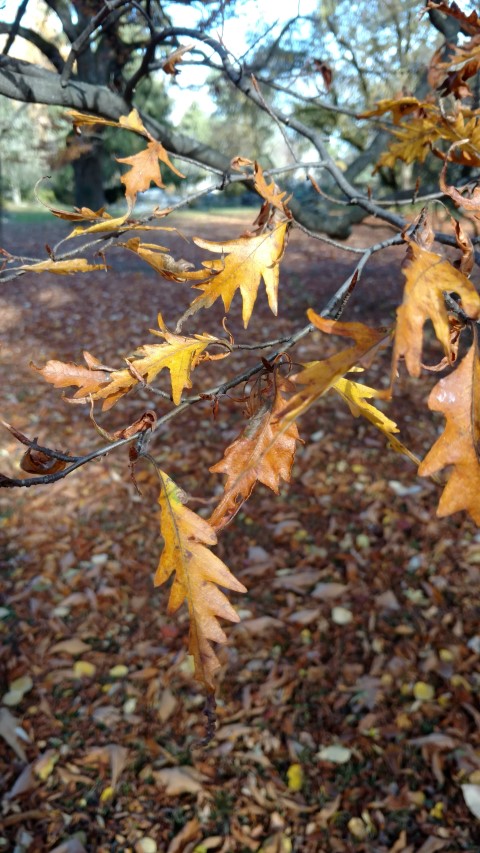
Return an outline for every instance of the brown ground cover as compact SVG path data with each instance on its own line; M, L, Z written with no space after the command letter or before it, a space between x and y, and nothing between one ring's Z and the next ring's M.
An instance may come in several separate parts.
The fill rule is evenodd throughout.
M174 619L166 615L167 590L153 589L152 578L160 552L156 477L143 462L136 470L141 496L132 487L126 452L95 463L54 486L0 493L2 556L0 619L0 773L2 792L0 850L202 853L209 851L426 853L480 850L479 823L465 803L463 784L480 785L479 651L480 534L467 518L436 519L437 485L417 477L413 464L386 449L384 438L327 394L299 425L306 444L299 449L291 485L276 496L261 485L221 538L217 552L250 591L234 600L243 622L227 628L230 644L221 650L217 734L208 748L190 750L204 730L203 697L192 677L186 646L188 628L184 609ZM80 454L99 445L84 407L69 406L28 367L55 358L80 362L83 348L112 365L148 338L159 309L170 326L190 300L190 286L164 282L132 256L110 251L111 272L65 278L30 275L4 285L0 294L2 418L41 442ZM355 265L354 256L294 233L282 267L279 321L273 323L263 293L247 334L241 329L238 297L228 320L238 343L280 336L304 323L308 305L319 310ZM221 491L222 477L208 472L241 427L243 406L226 397L214 421L208 400L171 422L168 432L157 436L151 452L170 476L195 498L210 498ZM373 257L344 318L388 324L401 293L400 248ZM425 401L435 377L415 381L401 377L392 410L404 442L421 457L437 436L443 420L428 413ZM34 255L63 232L61 222L50 228L5 226L2 245ZM163 413L167 404L141 390L98 419L107 430L126 426L150 406ZM239 234L247 220L196 217L178 217L182 233L220 240ZM212 375L230 375L256 358L236 352L229 361L198 367L195 387L206 388ZM295 358L305 362L336 349L337 343L316 333L297 348ZM8 476L18 472L19 446L6 431L2 434L0 471ZM357 227L349 242L361 247L389 235L371 223ZM188 330L218 332L222 311L199 314ZM192 247L176 234L164 237L173 254L192 259ZM388 354L365 377L377 386L388 374ZM431 344L425 358L433 363L437 353Z

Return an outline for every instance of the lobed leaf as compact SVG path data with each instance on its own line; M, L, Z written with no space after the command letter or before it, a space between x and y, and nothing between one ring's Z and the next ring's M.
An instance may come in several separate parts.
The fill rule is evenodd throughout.
M284 253L288 222L283 222L276 225L271 231L255 236L243 236L231 241L217 243L197 238L193 241L200 247L226 256L220 261L203 262L213 276L208 283L195 285L197 289L203 290L203 294L195 299L178 324L177 330L187 317L196 313L201 309L210 307L220 296L228 313L235 292L239 289L243 300L242 315L245 329L247 328L257 296L261 278L264 280L269 305L273 313L277 314L278 300L279 265Z
M317 399L325 393L343 376L364 358L367 354L371 354L384 342L388 340L390 334L383 329L375 330L359 323L344 323L325 319L310 309L307 313L310 321L323 332L352 338L355 342L354 346L345 349L322 361L315 361L305 365L302 371L293 378L299 385L304 385L291 399L281 414L283 429L289 421L296 419L315 403Z
M222 618L234 622L240 621L238 616L219 586L239 592L246 592L246 588L235 578L223 562L206 547L215 545L217 541L215 532L209 523L184 506L186 496L165 473L159 471L161 482L159 501L161 512L160 528L164 541L164 548L154 578L155 587L165 583L171 575L175 575L169 598L168 613L174 613L186 600L190 617L189 650L194 659L196 677L210 690L214 690L214 678L220 664L211 644L213 642L225 643L227 639L217 619Z
M400 358L404 356L408 372L416 378L420 375L421 365L423 327L427 319L431 319L436 335L450 364L453 360L449 319L443 292L454 292L460 296L463 310L473 320L480 316L480 298L473 285L465 275L454 267L448 260L432 252L424 250L416 243L410 240L406 264L403 269L406 281L402 305L397 310L397 320L393 358L393 372L394 376Z
M449 375L441 379L433 388L427 404L431 410L441 412L446 418L445 430L429 451L419 467L419 475L429 476L448 466L453 466L453 470L444 489L438 506L437 515L441 517L466 509L476 524L480 524L480 359L477 340L471 348L458 367Z
M211 525L218 531L231 521L242 505L249 498L258 480L278 494L281 479L289 483L296 449L296 442L300 440L297 427L293 422L286 430L281 430L278 416L285 407L286 400L282 393L282 384L279 380L273 400L264 403L250 419L246 427L233 443L226 449L223 459L210 468L211 472L228 474L223 496L209 520Z
M124 158L117 158L117 161L130 166L130 170L121 176L121 180L125 187L125 194L129 205L133 208L138 193L147 190L152 182L160 188L164 188L159 162L164 162L178 177L185 177L171 162L166 150L160 142L150 140L145 149L134 155Z

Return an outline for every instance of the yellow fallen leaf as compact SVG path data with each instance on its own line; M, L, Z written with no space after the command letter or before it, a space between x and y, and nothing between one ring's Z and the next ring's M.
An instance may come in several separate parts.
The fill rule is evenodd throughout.
M288 789L293 792L297 792L301 790L303 786L304 780L304 775L303 770L300 764L296 763L290 765L287 771Z
M48 750L36 761L33 768L35 775L44 781L51 775L59 757L58 753L54 750Z
M129 671L126 665L119 664L109 669L109 675L114 678L121 678L127 675Z
M90 662L82 660L74 662L73 668L74 676L78 678L87 677L94 677L96 670L96 666Z
M100 802L104 803L112 799L114 795L114 788L111 786L107 786L102 792L100 796Z
M414 684L413 690L413 694L416 700L423 701L431 701L434 697L435 693L434 688L430 685L422 681L419 681Z
M347 826L349 831L354 838L358 840L363 840L367 837L368 831L367 827L362 819L358 817L352 817L348 822Z
M443 802L439 801L432 807L429 812L430 816L438 820L444 820L444 810L445 806Z

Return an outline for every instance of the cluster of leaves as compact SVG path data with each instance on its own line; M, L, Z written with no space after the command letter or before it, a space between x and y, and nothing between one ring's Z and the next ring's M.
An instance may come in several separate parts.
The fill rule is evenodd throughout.
M286 195L258 164L239 156L231 165L244 181L250 181L263 201L253 229L226 243L195 239L196 246L217 256L204 260L200 268L170 256L168 248L134 237L122 242L122 235L131 231L169 231L167 226L151 224L171 211L156 209L146 223L132 217L137 196L153 184L163 187L160 163L181 176L162 145L146 130L136 110L116 122L78 113L71 114L76 129L101 123L135 133L147 140L145 149L120 161L129 167L122 178L127 206L123 216L112 217L104 210L79 209L72 212L50 208L54 215L76 224L66 241L93 235L103 240L102 254L114 243L139 256L169 282L191 282L200 292L179 319L175 331L169 331L158 314L158 329L150 331L163 342L139 345L121 367L110 367L88 352L84 352L85 366L52 360L34 369L55 388L76 388L68 402L90 406L93 423L110 444L87 456L71 456L39 445L12 427L8 428L28 448L21 467L34 476L22 480L1 476L4 487L52 482L117 447L128 445L133 478L136 461L143 456L155 465L159 481L160 529L164 544L154 581L158 586L174 575L168 608L173 613L186 600L190 617L190 648L198 680L213 694L219 662L211 643L226 641L218 619L238 621L238 616L220 588L243 592L244 588L210 549L217 541L217 534L231 521L259 481L277 493L282 480L288 483L299 439L297 420L330 390L344 399L354 416L362 416L384 434L390 447L414 460L421 476L431 476L453 465L437 511L442 516L464 509L480 524L479 434L480 428L478 321L480 317L480 298L470 278L474 263L474 248L467 231L452 219L453 243L460 257L453 262L433 250L435 235L426 209L390 240L365 252L357 268L323 312L308 311L308 324L288 339L245 346L270 350L253 368L196 395L181 397L192 385L192 374L204 361L228 360L237 345L224 324L224 334L181 334L182 328L191 317L221 299L227 313L238 290L242 299L244 328L248 328L262 279L272 314L277 315L280 268L290 230L295 226ZM439 89L457 99L450 115L439 102L405 97L379 104L369 115L393 114L397 139L378 166L391 165L398 157L408 162L424 158L430 148L445 161L440 178L442 191L474 217L480 216L479 191L469 197L445 181L448 161L477 166L478 111L469 110L460 100L469 91L466 81L479 66L480 19L473 15L463 18L473 38L452 56ZM208 520L186 508L187 495L157 465L148 451L148 439L177 413L201 399L212 399L215 406L226 391L243 383L247 424L210 471L227 475L224 490ZM391 397L402 359L410 376L419 377L422 367L422 341L425 322L430 321L443 351L443 359L433 369L456 368L435 386L429 398L429 408L446 416L446 429L421 463L397 438L398 426L382 412L383 401ZM339 322L343 307L372 251L400 242L405 243L405 289L394 330L373 329L361 323ZM101 401L104 412L129 393L141 387L159 395L169 410L159 417L149 409L132 424L112 434L98 427L93 416L94 403ZM312 330L353 340L353 344L328 357L295 367L287 351ZM9 273L47 272L63 275L108 268L81 257L58 257L58 246L45 261L10 266L16 260L8 255ZM391 374L387 389L376 390L348 376L367 369L376 355L393 342ZM164 368L170 372L170 393L151 386ZM455 367L462 339L470 339L469 351ZM451 143L446 153L432 145L437 139ZM461 15L454 3L443 10L448 14ZM435 58L432 67L439 78L440 64ZM464 62L457 74L448 69Z

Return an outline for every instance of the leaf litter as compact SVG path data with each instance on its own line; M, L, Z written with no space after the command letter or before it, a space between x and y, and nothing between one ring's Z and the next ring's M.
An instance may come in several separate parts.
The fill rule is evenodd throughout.
M298 446L292 483L277 495L261 485L225 530L215 552L250 591L234 601L242 623L225 631L232 642L219 648L218 733L208 750L190 749L204 732L203 701L186 647L186 609L167 617L165 589L154 589L150 571L161 552L154 510L159 489L149 468L137 468L140 497L129 480L127 459L112 458L48 489L1 496L0 528L5 545L0 623L1 697L8 696L11 684L30 685L12 709L0 704L0 770L3 792L0 836L7 851L22 839L23 849L39 851L182 850L267 851L407 853L471 850L479 844L480 720L478 713L478 597L480 589L480 536L472 522L459 516L440 520L433 515L438 488L425 478L416 478L412 464L386 449L384 437L362 418L354 419L328 393L298 423L305 446ZM34 383L24 355L33 352L36 363L71 358L72 330L88 351L101 351L106 365L138 340L138 329L155 323L157 279L131 257L110 282L102 276L103 300L88 299L96 272L76 280L42 277L41 299L36 276L22 278L22 288L8 282L2 295L3 362L11 391L3 416L28 434L45 435L74 452L79 434L83 449L94 449L98 438L84 428L84 410L60 404L53 390ZM224 399L214 422L207 402L196 410L197 436L187 415L172 422L168 447L158 442L151 448L155 458L189 494L219 494L219 475L208 470L245 427L238 404ZM284 263L299 283L296 300L280 295L280 334L303 321L306 304L321 306L345 275L345 259L328 246L319 260L302 235L294 234ZM409 445L422 457L435 440L420 410L434 382L401 377L392 415ZM391 318L396 293L384 297L385 266L374 258L362 292L346 318L382 325ZM102 423L112 430L134 421L151 401L146 388L124 398ZM300 361L332 356L335 345L316 333L296 349ZM258 314L250 320L250 338L261 340L269 314L266 296L259 292ZM175 282L168 322L190 301L189 285ZM242 335L241 300L232 303L229 324ZM369 239L369 224L357 227L349 241L363 246ZM367 383L379 388L381 365L368 370ZM218 221L201 230L214 241L220 239ZM423 358L435 357L435 344L428 337ZM183 220L182 229L195 236L199 224ZM222 221L225 241L239 229ZM3 444L16 458L17 444L8 437ZM178 258L185 252L180 241L171 251ZM331 619L334 610L350 618Z

